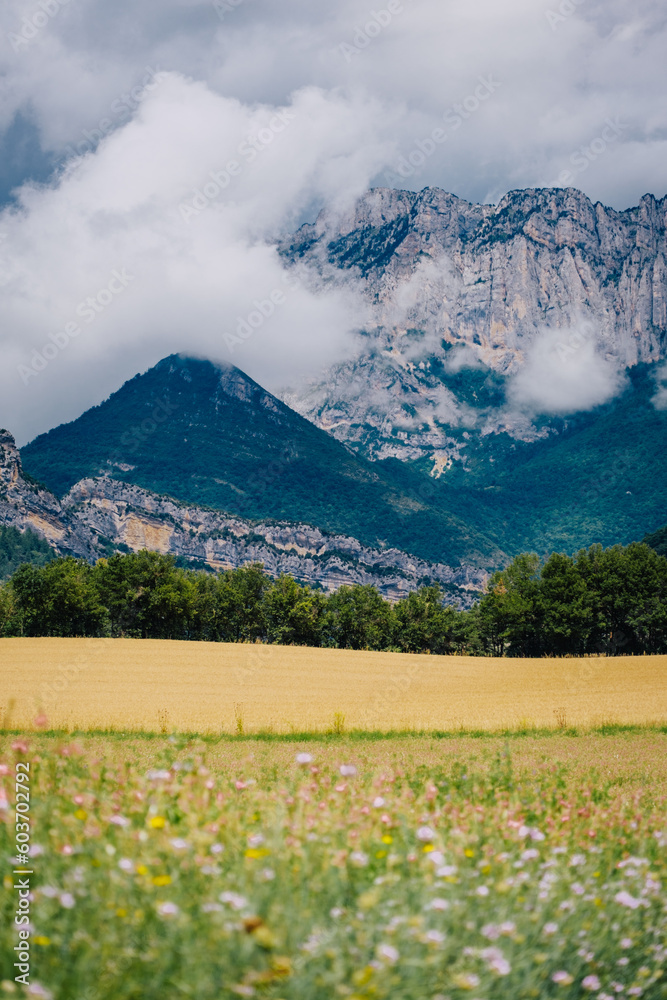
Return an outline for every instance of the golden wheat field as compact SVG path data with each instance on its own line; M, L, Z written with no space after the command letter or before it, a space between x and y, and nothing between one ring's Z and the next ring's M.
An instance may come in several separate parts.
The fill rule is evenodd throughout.
M476 728L594 726L603 723L658 723L667 720L667 656L537 660L426 656L256 645L238 645L118 639L0 639L0 706L5 728L30 727L41 714L52 728L203 732L324 731L336 728L388 731L392 729L451 730Z

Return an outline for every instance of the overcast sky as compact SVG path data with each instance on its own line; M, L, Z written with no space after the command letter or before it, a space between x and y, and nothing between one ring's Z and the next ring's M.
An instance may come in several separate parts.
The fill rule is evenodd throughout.
M116 0L4 0L1 10L0 121L0 420L23 441L99 401L126 379L172 351L189 350L234 361L272 389L343 355L363 309L353 288L344 295L284 285L281 268L266 240L308 218L323 204L343 204L372 184L396 185L402 162L439 127L447 138L402 187L437 185L471 200L494 202L510 189L568 183L617 209L636 204L644 192L664 196L667 184L667 105L664 94L667 9L655 0L495 0L393 0L375 5L360 0L314 3L310 0ZM259 302L267 312L273 295L273 316L243 346L243 361L229 353L237 328ZM50 344L44 369L35 373L34 359ZM594 140L598 154L581 157Z

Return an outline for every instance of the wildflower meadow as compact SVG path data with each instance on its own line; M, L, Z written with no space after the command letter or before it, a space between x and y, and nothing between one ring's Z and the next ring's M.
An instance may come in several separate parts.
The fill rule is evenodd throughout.
M347 740L209 742L177 736L129 741L34 734L3 738L0 756L0 844L5 870L2 907L0 996L71 1000L223 1000L246 996L278 1000L371 1000L490 1000L667 997L667 813L663 773L652 782L633 764L632 736L597 738L587 764L585 737L578 737L576 766L565 738L536 740L532 758L520 740L479 741L477 749L434 740L363 743ZM15 981L19 942L14 868L31 872L25 907L29 912L30 984ZM30 773L29 851L16 854L18 772ZM664 769L664 732L646 737L659 771Z

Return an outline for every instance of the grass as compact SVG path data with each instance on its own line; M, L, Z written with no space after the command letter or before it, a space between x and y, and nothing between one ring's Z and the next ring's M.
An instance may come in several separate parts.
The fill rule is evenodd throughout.
M48 1000L161 1000L167 998L287 1000L543 1000L641 996L645 1000L665 1000L667 945L667 758L665 729L617 727L614 731L465 735L346 733L326 735L190 736L138 733L0 735L0 777L10 801L0 816L0 851L9 859L14 851L14 777L17 760L31 763L32 994ZM15 894L4 892L0 905L0 995L27 996L20 988L12 994Z
M0 717L6 729L28 729L41 714L53 729L220 733L267 738L292 733L297 740L305 733L397 732L404 731L444 733L575 731L663 723L667 718L667 656L539 660L425 656L272 646L126 640L0 639Z

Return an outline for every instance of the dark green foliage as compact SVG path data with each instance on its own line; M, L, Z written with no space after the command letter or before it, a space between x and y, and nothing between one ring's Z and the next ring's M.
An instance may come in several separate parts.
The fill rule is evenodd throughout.
M359 586L343 586L329 598L328 605L329 619L327 631L329 640L326 644L340 648L385 650L393 645L394 619L391 605L385 601L376 589L369 585Z
M553 554L541 569L537 556L518 556L505 570L495 573L479 606L480 636L490 654L523 656L658 653L667 652L667 560L644 544L632 543L629 547L616 546L606 550L597 544L571 558L560 554Z
M655 393L654 366L644 365L628 370L626 390L608 403L589 412L571 415L567 420L541 418L536 424L551 431L545 438L528 444L515 441L506 434L490 435L472 440L466 447L468 458L465 470L458 462L436 485L449 491L449 507L476 527L484 526L485 533L510 555L533 550L545 559L551 551L574 552L597 542L605 546L627 544L643 536L647 524L661 524L667 509L667 410L656 410L651 401ZM486 399L477 388L480 377L485 373L484 392L491 392L498 378L481 371L462 371L457 378L469 383L484 404ZM439 492L431 500L436 505L446 502Z
M55 556L53 551L45 540L30 530L22 532L14 527L0 526L0 580L8 579L17 568L24 563L29 563L35 565L43 565Z
M100 560L93 572L98 591L108 610L113 635L142 638L176 639L196 638L198 611L203 602L199 599L206 590L206 576L176 568L174 557L143 551L127 555L115 555L107 560Z
M16 614L16 604L13 592L11 587L0 583L0 638L10 636L17 634L19 626Z
M263 609L264 624L267 641L274 644L317 646L321 644L325 610L327 602L323 594L311 591L309 587L301 586L289 576L283 575L269 587L264 596Z
M372 586L344 586L328 597L284 575L272 581L258 564L214 574L180 568L173 557L144 551L100 560L95 567L69 557L38 567L23 565L0 591L0 635L57 636L106 636L319 646L361 650L390 650L418 653L537 657L544 656L667 652L667 560L642 543L634 543L625 548L594 546L572 557L553 553L542 566L536 554L522 554L491 578L483 598L468 612L443 605L444 596L438 587L425 587L393 605Z
M430 479L417 470L395 460L373 463L359 456L277 400L237 369L217 367L209 362L173 356L127 383L100 406L90 409L77 420L49 431L22 449L23 464L60 496L83 478L107 474L183 502L222 510L251 519L278 519L311 524L329 531L346 533L373 547L391 545L432 561L465 561L484 564L502 563L503 553L483 532L452 513L448 496L436 504L429 499L439 493Z
M252 519L282 519L348 534L373 547L391 545L430 561L499 568L521 551L536 551L544 560L552 550L571 553L597 542L607 546L643 537L647 524L661 524L667 505L667 410L657 410L650 401L655 393L654 366L646 365L629 370L626 390L606 405L562 419L539 418L536 426L550 433L531 443L518 442L506 434L475 435L462 427L447 430L464 447L465 464L457 462L437 481L429 476L433 462L367 461L288 408L237 370L217 368L208 362L172 356L126 384L108 400L73 422L38 438L22 450L24 465L59 495L80 479L104 473L185 502L220 509ZM500 376L483 368L452 371L434 362L433 372L463 403L483 413L503 407L507 382Z
M396 644L403 651L413 653L423 653L444 654L453 652L460 648L464 635L461 625L462 615L452 608L443 606L444 596L438 586L423 588L397 603L394 609Z
M106 634L108 625L107 610L101 603L94 577L94 570L88 563L68 557L51 561L41 568L23 564L10 579L20 634L28 636L79 637L102 635Z
M262 565L252 565L223 573L218 579L212 595L212 614L209 627L211 637L218 641L233 642L250 642L261 641L264 637L264 617L262 611L262 602L271 582L263 572Z
M643 542L651 547L660 555L667 556L667 526L666 526L644 537Z

